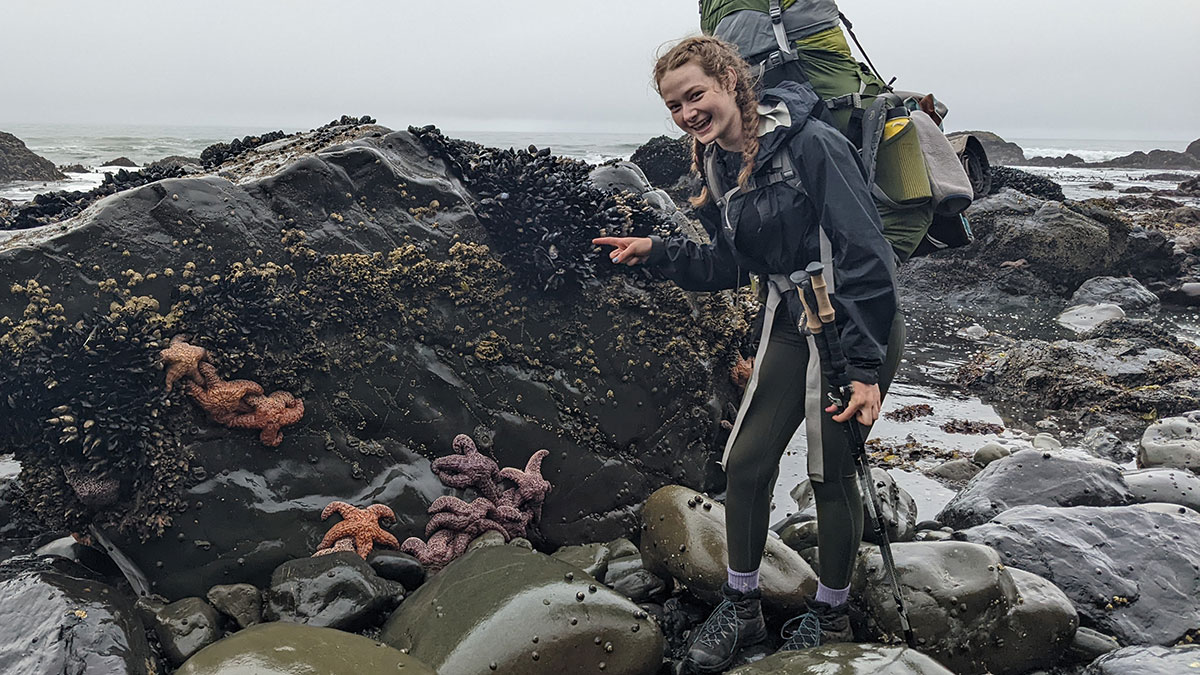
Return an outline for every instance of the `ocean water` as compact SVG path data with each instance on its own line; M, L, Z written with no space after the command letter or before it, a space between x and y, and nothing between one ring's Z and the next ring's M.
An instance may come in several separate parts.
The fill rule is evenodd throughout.
M68 174L68 180L53 182L24 182L0 184L0 197L21 203L41 192L61 190L88 190L101 183L105 171L115 171L105 163L124 156L141 166L168 156L198 157L204 148L215 143L277 130L265 127L200 125L184 126L56 124L4 124L0 129L16 135L34 152L60 166L80 164L90 170L85 174ZM583 160L595 164L614 159L628 159L652 134L577 132L523 132L445 130L446 135L500 148L549 147L554 154ZM1078 139L1010 138L1024 149L1027 156L1063 156L1070 153L1089 161L1103 161L1138 151L1157 149L1183 151L1189 142L1176 140ZM1083 169L1069 170L1032 169L1063 183L1071 198L1077 199L1100 195L1087 189L1087 185L1102 180L1113 182L1117 190L1138 183L1146 171ZM1155 189L1168 189L1176 186L1165 184L1149 186ZM302 131L295 128L280 128L285 132Z

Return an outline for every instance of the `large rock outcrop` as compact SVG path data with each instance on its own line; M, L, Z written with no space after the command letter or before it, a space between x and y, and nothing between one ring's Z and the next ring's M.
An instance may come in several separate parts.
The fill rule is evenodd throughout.
M1073 507L1019 506L1002 513L990 522L962 531L968 541L993 547L1005 563L1041 576L1062 590L1078 610L1082 624L1115 636L1121 644L1175 644L1200 623L1200 608L1195 599L1200 591L1196 560L1200 558L1200 520L1195 512L1176 506L1160 509L1151 504L1115 507L1077 506Z
M599 233L644 233L669 228L669 222L634 196L595 189L588 180L591 166L538 151L497 151L444 138L433 129L393 132L371 125L347 125L291 136L254 147L219 165L219 173L164 180L102 198L75 218L0 234L0 277L16 282L0 289L0 442L22 461L21 483L34 511L53 526L77 530L94 521L111 533L166 597L203 596L210 585L247 581L262 586L279 563L310 554L326 529L318 514L332 500L389 505L398 514L395 536L423 534L428 504L447 491L429 470L430 459L448 453L455 434L470 433L503 466L520 466L539 447L550 451L542 472L553 485L536 533L550 546L617 537L635 527L635 507L666 482L715 487L714 461L727 403L737 395L723 374L746 330L745 311L722 295L691 296L638 270L614 266L589 241ZM262 446L256 434L216 425L177 388L168 393L158 361L169 337L181 334L208 351L222 379L244 378L303 398L305 413L276 449Z
M54 163L31 152L22 141L10 133L0 132L0 183L15 181L50 181L62 180L67 177L55 167Z

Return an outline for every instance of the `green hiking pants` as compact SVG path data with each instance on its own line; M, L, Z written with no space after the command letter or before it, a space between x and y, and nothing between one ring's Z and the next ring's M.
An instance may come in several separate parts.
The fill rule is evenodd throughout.
M757 367L759 382L727 457L726 526L730 568L743 573L758 569L768 533L772 493L783 452L805 416L806 373L809 360L809 344L784 311L771 325L768 344ZM818 518L818 539L821 582L828 587L838 589L848 586L854 558L863 533L863 506L859 492L854 463L845 432L828 414L821 414L821 447L808 447L810 474L814 474L814 453L821 453L823 481L812 475ZM879 373L880 391L885 394L899 365L905 337L903 314L897 313L892 324L885 361ZM823 400L829 386L822 375L821 389ZM865 439L871 427L861 426Z

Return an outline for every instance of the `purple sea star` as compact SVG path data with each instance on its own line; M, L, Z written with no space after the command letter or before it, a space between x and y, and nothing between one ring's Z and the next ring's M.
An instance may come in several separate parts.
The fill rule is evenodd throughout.
M452 448L456 454L435 459L432 463L432 470L446 486L461 489L473 486L486 498L494 503L499 500L499 491L495 483L495 477L499 467L495 461L479 452L473 440L465 434L460 434L452 441Z

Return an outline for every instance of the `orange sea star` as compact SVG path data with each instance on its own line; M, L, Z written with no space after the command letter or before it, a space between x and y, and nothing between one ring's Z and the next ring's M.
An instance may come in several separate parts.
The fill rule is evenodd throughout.
M376 543L397 549L401 546L395 536L383 529L380 520L396 521L395 513L386 505L374 504L364 509L359 509L345 502L333 501L323 510L321 517L323 521L336 512L343 516L343 520L334 525L326 534L318 547L318 554L323 549L331 548L342 539L353 539L354 550L365 560Z
M254 410L245 414L238 415L228 422L228 426L238 428L261 429L260 440L266 445L274 447L279 445L282 440L281 427L294 424L304 416L304 402L285 391L277 391L267 396L263 396L260 389L259 394L247 396L245 400Z
M212 364L205 362L199 364L198 368L204 385L199 385L192 382L185 383L187 393L219 424L228 426L239 415L252 412L256 409L246 400L247 396L264 394L262 387L253 381L245 380L223 381Z
M166 369L166 389L171 390L175 382L185 377L198 385L203 383L202 377L198 370L199 363L207 358L207 350L202 347L192 345L186 342L182 335L177 335L171 338L168 347L160 352L163 363Z

